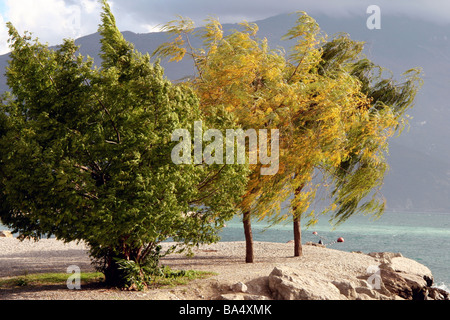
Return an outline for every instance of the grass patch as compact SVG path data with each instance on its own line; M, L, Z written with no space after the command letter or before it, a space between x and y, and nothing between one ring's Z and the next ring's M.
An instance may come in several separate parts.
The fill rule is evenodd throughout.
M21 287L34 287L54 285L66 285L68 279L71 275L67 273L43 273L41 274L26 274L22 276L10 277L11 278L0 279L0 289L9 289ZM154 278L150 288L154 289L166 287L175 287L179 285L184 285L195 279L205 279L217 274L211 272L188 270L175 271L167 268L164 276L159 276ZM104 274L97 272L91 273L81 273L81 285L96 284L102 284L104 281Z
M190 281L198 279L205 279L218 274L211 272L204 271L186 270L174 271L170 269L166 270L166 271L164 276L155 277L150 288L170 287L175 287L175 286L188 284Z
M20 287L35 286L58 285L66 285L68 279L71 275L67 273L43 273L41 274L26 274L22 276L13 277L4 279L0 279L0 288L9 288ZM102 273L94 272L92 273L81 273L80 276L81 280L81 284L84 285L96 283L100 283L104 281L104 277Z

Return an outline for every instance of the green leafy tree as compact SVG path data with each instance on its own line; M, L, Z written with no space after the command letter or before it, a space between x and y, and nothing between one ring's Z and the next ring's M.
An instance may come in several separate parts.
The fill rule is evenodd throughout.
M95 67L92 59L77 55L77 48L72 40L67 40L55 51L31 38L29 34L21 36L12 25L8 24L12 51L6 76L11 92L3 97L0 112L0 220L23 237L36 239L53 235L64 241L84 241L90 248L90 253L96 265L105 275L107 284L123 287L134 285L126 280L132 278L124 266L131 265L135 276L137 265L145 281L145 273L159 256L160 248L158 244L170 238L181 245L177 249L218 241L218 231L234 214L247 180L247 168L243 165L174 164L170 155L176 143L171 140L175 129L188 129L192 134L194 122L203 120L195 94L189 88L173 86L164 76L163 70L159 65L150 63L150 57L137 52L118 30L109 6L104 0L101 26L101 68ZM229 128L225 117L215 121L215 130Z

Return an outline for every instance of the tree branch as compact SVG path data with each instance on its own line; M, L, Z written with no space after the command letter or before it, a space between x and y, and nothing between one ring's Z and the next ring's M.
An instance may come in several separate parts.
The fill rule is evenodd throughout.
M211 196L218 190L220 189L218 188L215 189L208 194L201 198L194 200L190 201L189 204L200 203L198 202L202 201L207 198Z
M208 180L208 176L199 184L198 189L200 190L207 186L208 183L210 182L220 174L225 167L227 165L223 165L221 169L215 174L210 178Z

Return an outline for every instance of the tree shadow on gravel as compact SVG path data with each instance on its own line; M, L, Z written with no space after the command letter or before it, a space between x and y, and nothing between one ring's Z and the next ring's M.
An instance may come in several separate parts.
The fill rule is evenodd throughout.
M49 251L29 252L8 254L4 255L0 255L0 278L15 276L21 276L25 274L38 273L66 273L69 266L76 266L80 268L82 272L92 272L94 269L85 251L83 250L69 249L71 250L59 250Z
M59 284L30 284L18 285L21 277L17 277L18 284L0 285L0 300L39 300L43 299L58 300L76 299L90 292L116 292L118 289L106 287L103 281L94 281L81 284L80 290L72 290L68 289L67 284L57 283Z

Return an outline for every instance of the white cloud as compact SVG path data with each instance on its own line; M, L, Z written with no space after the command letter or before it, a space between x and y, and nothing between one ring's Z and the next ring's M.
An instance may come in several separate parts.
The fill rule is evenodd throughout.
M0 54L2 54L8 51L8 44L7 42L8 38L8 34L6 26L6 22L1 14L0 15Z
M3 54L9 51L8 45L6 41L8 37L5 25L6 21L10 21L18 30L22 35L24 31L31 31L34 37L38 37L43 43L47 42L51 45L59 44L65 38L75 38L92 33L96 32L100 19L100 3L96 0L79 0L75 1L53 0L6 0L6 4L7 10L0 21L0 53Z

